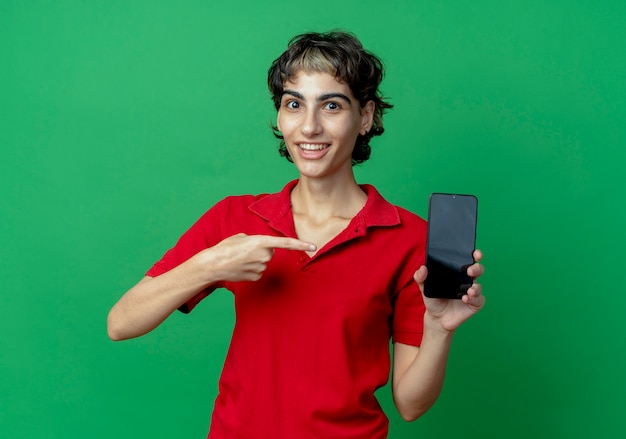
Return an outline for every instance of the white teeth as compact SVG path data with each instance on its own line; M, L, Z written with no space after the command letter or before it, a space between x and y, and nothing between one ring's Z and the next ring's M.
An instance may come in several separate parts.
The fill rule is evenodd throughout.
M298 145L301 149L309 151L316 151L324 149L327 145L325 144L308 144L302 143Z

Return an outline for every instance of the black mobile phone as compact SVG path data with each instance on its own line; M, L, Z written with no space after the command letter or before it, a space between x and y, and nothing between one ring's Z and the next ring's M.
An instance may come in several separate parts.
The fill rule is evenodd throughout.
M467 268L474 263L473 253L475 249L478 201L476 196L455 194L435 193L430 196L429 206L426 265L428 269L428 273L424 286L424 293L426 297L437 298L460 299L473 284L473 279L467 275Z

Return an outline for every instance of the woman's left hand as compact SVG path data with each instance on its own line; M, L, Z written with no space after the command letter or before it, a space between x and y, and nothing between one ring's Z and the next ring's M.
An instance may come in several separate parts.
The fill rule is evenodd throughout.
M482 252L476 249L473 254L475 263L467 268L467 273L474 281L473 285L468 290L466 294L462 296L461 300L453 299L440 299L430 298L423 296L427 311L431 318L438 321L442 328L448 331L453 331L456 329L484 306L485 298L482 294L482 287L475 281L484 273L484 267L479 263L482 258ZM414 278L423 294L424 288L424 282L427 276L427 268L422 266L414 273Z

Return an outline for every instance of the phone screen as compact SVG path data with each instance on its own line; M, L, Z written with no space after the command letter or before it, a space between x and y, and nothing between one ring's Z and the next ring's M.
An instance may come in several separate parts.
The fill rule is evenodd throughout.
M427 297L457 299L461 298L473 284L472 278L467 275L467 268L474 263L473 254L475 247L477 219L477 198L472 195L464 195L435 193L431 195L429 206L427 249L426 265L428 269L428 274L424 287L424 293Z

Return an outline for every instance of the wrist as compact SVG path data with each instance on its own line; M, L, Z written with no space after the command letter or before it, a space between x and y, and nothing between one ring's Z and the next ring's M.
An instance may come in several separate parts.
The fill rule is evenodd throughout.
M216 268L217 266L216 259L213 253L212 249L208 248L199 252L191 258L188 261L190 265L189 269L190 273L190 277L194 278L198 282L204 285L209 285L220 281L220 274Z
M439 318L434 316L427 310L424 315L424 334L440 338L451 338L454 334L455 330L446 328Z

